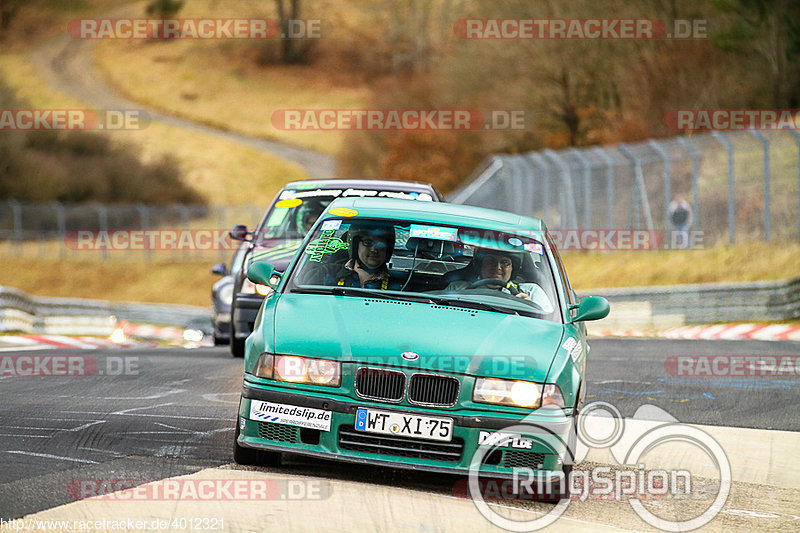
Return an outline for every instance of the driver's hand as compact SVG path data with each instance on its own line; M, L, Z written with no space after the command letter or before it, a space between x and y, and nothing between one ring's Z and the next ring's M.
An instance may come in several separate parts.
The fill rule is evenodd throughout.
M517 294L516 297L521 298L527 300L531 300L530 296L526 293L525 292L521 292Z

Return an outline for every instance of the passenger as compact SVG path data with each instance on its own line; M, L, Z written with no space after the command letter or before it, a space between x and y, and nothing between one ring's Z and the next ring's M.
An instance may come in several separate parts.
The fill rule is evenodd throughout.
M350 287L358 287L385 290L401 290L402 284L391 276L387 265L393 253L395 241L394 230L390 227L370 225L353 225L348 232L348 248L349 260L335 273L326 275L323 280L323 285L334 285Z

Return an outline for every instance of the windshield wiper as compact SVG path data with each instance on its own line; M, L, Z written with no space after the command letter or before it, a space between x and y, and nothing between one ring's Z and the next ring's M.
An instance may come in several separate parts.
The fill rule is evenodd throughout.
M411 301L425 303L437 303L434 299L417 295L402 295L390 293L380 290L356 287L332 286L327 287L309 287L295 288L290 290L291 293L311 294L329 294L347 296L367 296L384 299L403 301Z
M446 298L436 297L434 298L430 298L431 302L438 305L460 307L498 312L502 313L520 315L519 311L512 308L492 305L484 302L479 302L471 300L464 300L456 298Z

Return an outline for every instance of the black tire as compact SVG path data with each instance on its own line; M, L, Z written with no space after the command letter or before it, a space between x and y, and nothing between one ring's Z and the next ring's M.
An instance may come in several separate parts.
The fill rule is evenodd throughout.
M281 453L254 449L240 446L238 443L238 438L240 434L239 424L237 422L235 432L233 454L234 461L241 465L277 467L281 465Z
M235 331L232 323L231 322L230 333L230 347L232 356L236 358L243 358L245 350L245 343L244 339L237 339L235 335Z
M214 336L214 345L217 346L222 345L226 345L230 343L230 340L227 338L222 338L215 335Z

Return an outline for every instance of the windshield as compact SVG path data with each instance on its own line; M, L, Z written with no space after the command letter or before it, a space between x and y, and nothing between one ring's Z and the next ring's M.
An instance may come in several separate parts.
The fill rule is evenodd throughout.
M316 228L303 249L286 285L287 291L390 298L524 315L560 322L559 304L546 249L541 242L527 236L474 227L431 224L423 221L402 221L382 219L343 218L326 220Z
M433 201L432 196L426 193L347 188L345 189L319 189L299 191L292 189L288 189L281 192L277 201L267 213L256 231L256 237L257 241L276 240L303 239L307 233L330 202L339 197L385 197L390 198L413 199L423 201Z

